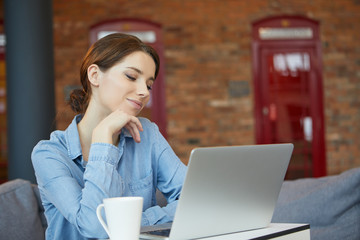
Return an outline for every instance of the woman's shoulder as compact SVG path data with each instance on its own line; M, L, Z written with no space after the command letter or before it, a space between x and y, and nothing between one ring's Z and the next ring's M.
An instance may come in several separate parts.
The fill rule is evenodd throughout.
M65 131L63 130L55 130L51 132L48 139L44 139L40 140L38 144L42 144L47 143L59 141L61 139L62 139L65 133Z
M149 129L158 131L159 128L157 127L159 126L155 125L157 124L151 121L147 118L141 117L139 117L139 119L144 129Z
M71 147L75 148L79 143L79 139L77 127L77 117L79 116L76 116L68 127L64 130L56 130L51 133L49 139L42 140L38 142L34 148L33 152L36 151L44 151L63 152L67 153Z
M158 126L153 122L146 118L139 117L139 119L141 123L143 128L143 132L141 132L141 136L142 140L144 140L152 142L157 142L161 134L160 133Z
M67 146L65 138L65 131L57 130L51 133L49 139L41 140L37 143L33 149L32 154L34 156L39 154L43 154L46 152L57 154L66 153L67 151Z

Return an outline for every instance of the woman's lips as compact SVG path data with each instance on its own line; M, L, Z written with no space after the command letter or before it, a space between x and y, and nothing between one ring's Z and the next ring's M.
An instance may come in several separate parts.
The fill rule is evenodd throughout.
M130 104L136 108L137 109L141 109L142 107L142 103L139 101L132 99L127 99L130 103Z

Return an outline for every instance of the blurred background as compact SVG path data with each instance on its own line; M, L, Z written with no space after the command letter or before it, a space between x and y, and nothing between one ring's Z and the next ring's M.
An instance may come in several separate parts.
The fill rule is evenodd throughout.
M289 0L255 0L251 1L231 0L87 0L70 1L62 0L44 1L0 0L0 178L2 182L15 178L31 178L32 170L30 162L31 149L41 139L47 139L52 129L65 129L75 115L66 103L71 90L79 87L79 69L84 55L91 44L98 39L112 32L123 32L135 35L156 49L161 57L161 71L153 89L151 101L142 114L158 124L159 128L181 160L186 164L192 149L196 147L259 144L293 142L295 147L286 178L291 179L332 175L360 166L360 0L315 0L311 1ZM50 113L49 121L40 125L46 132L39 135L26 133L27 149L22 149L22 143L19 139L10 141L14 129L29 117L13 117L21 121L9 127L11 111L16 115L20 110L8 100L15 91L16 98L28 91L37 92L21 104L40 98L38 105L46 100L48 111L39 112L26 105L27 116L36 116L35 124L39 124L42 114ZM11 57L18 47L34 38L47 39L50 48L39 47L32 52L27 52L31 47L26 48L17 56L23 61L21 54L30 56L29 62L36 62L36 56L46 51L49 65L38 72L49 70L44 82L37 82L40 77L32 79L30 71L22 72ZM19 73L23 82L32 84L34 88L8 84L17 82L17 78L11 71ZM20 21L28 32L26 37L19 37L24 32L15 26ZM37 91L39 86L45 84L45 91L52 94ZM12 152L23 152L24 157L15 156ZM46 16L38 21L30 21L39 16ZM25 166L27 174L18 171ZM49 25L51 31L42 31ZM24 42L15 44L19 38Z

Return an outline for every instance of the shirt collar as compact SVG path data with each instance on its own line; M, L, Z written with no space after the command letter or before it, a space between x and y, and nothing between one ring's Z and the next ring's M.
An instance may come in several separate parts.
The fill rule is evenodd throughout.
M82 119L82 115L76 115L66 130L66 141L68 144L68 153L70 158L74 160L79 157L82 153L81 145L77 125L80 121Z

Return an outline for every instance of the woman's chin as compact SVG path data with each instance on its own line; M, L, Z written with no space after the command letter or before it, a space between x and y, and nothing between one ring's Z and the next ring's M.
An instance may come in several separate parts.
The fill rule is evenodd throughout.
M130 111L128 110L124 112L126 112L126 113L132 116L136 117L140 114L141 110L132 110Z

